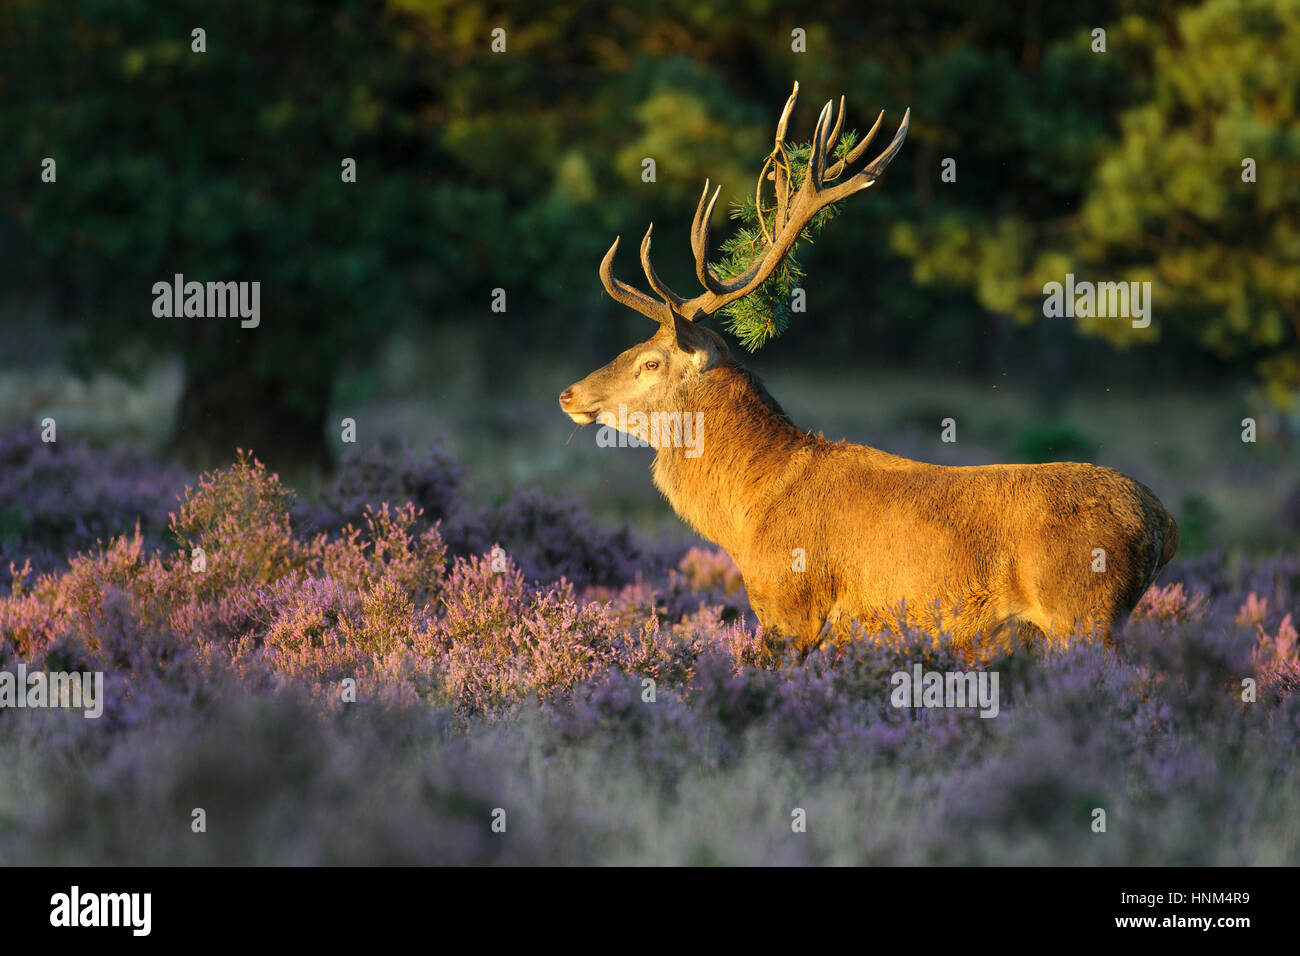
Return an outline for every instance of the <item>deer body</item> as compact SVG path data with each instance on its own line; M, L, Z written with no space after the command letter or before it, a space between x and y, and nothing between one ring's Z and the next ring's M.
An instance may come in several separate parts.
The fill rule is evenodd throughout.
M855 621L870 631L903 620L931 631L949 630L961 644L1007 642L1027 625L1044 634L1064 636L1078 628L1105 636L1128 614L1177 547L1177 526L1148 488L1110 469L1075 463L948 468L914 461L864 446L831 441L798 430L744 369L725 363L706 373L685 400L689 407L703 412L707 430L702 454L690 459L677 447L660 447L653 466L654 481L681 517L728 552L740 568L754 610L763 625L810 647L827 631L843 635Z
M707 204L708 184L697 208L690 241L704 293L688 301L667 287L650 264L650 231L641 244L641 264L657 300L613 278L611 267L618 239L601 262L600 277L611 297L659 322L659 332L560 393L560 407L579 425L602 421L656 445L653 479L679 515L736 560L760 623L808 649L829 632L847 634L855 622L870 630L903 622L937 632L945 629L967 646L1005 644L1023 629L1063 637L1079 629L1108 638L1177 549L1177 525L1148 488L1114 470L1077 463L948 467L913 461L865 446L831 442L798 429L756 378L733 359L723 338L696 322L761 286L818 210L873 184L902 145L908 126L907 114L889 147L857 174L832 186L874 138L880 119L859 145L834 165L829 160L843 120L843 103L832 131L830 102L819 116L804 181L794 193L788 167L774 163L775 215L765 254L743 275L724 283L707 263L709 221L717 194ZM703 442L687 450L645 424L654 413L700 416ZM775 155L785 156L784 132L798 92L797 83L778 124Z

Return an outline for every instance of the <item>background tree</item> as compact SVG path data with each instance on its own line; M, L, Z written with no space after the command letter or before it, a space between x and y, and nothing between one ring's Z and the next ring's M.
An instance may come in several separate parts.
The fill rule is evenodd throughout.
M654 219L664 280L690 287L689 221L705 177L725 186L713 226L722 244L730 205L753 195L754 179L793 79L805 90L790 130L805 139L824 98L846 94L849 127L862 131L882 107L893 120L912 107L910 139L879 189L801 255L813 307L781 337L783 356L959 365L983 373L1013 365L1038 368L1047 407L1063 402L1074 376L1116 368L1127 345L1161 343L1129 361L1146 376L1255 375L1276 406L1293 408L1300 386L1296 349L1297 15L1290 0L1095 0L978 5L948 0L828 1L815 6L779 0L674 0L649 7L566 0L522 4L464 0L377 0L149 4L91 0L62 5L0 0L0 246L7 289L53 290L82 368L139 369L152 354L180 352L187 372L174 443L208 463L241 444L292 460L323 461L333 386L344 361L361 360L400 326L448 324L491 386L555 347L597 362L628 343L628 322L603 296L594 269L615 234L638 235ZM1151 278L1157 285L1152 329L1041 321L1042 285L1070 270L1104 280ZM191 279L262 281L262 326L243 331L237 321L153 318L151 285L179 271ZM57 188L38 180L43 157L60 161ZM357 184L339 182L343 157L357 159ZM1258 183L1241 182L1241 159L1256 159ZM193 28L207 30L207 54L190 52ZM508 294L506 315L488 308L495 287ZM1093 52L1092 30L1107 29L1107 52ZM493 29L506 30L506 52L491 52ZM792 50L791 30L804 30L807 53ZM955 161L956 182L941 180L944 159ZM644 159L656 160L655 181L642 181Z
M1064 37L1048 47L1041 73L1050 88L1114 90L1117 77L1123 77L1131 102L1109 118L1102 112L1049 115L1041 106L1011 113L1011 131L1027 149L1033 140L1068 143L1070 149L1038 150L1026 167L1061 188L1049 203L1032 206L1022 200L992 216L951 209L919 225L903 224L893 234L894 248L911 259L922 282L945 282L968 288L985 309L1027 322L1042 317L1043 285L1073 271L1081 278L1153 282L1155 321L1145 330L1107 318L1079 319L1083 331L1122 345L1160 341L1164 354L1186 358L1200 349L1225 360L1244 359L1254 364L1264 393L1274 407L1300 416L1300 138L1294 123L1300 94L1300 8L1288 0L1213 0L1169 15L1133 14L1109 30L1107 54L1090 54L1087 36ZM1056 167L1042 163L1054 157L1064 161Z
M406 44L380 3L350 3L325 16L314 3L232 4L218 10L204 3L153 4L87 1L68 7L6 3L2 17L4 110L0 110L3 179L10 186L4 207L21 228L20 256L28 278L66 285L77 338L71 351L81 367L139 367L141 352L180 351L187 376L176 423L175 445L200 457L225 457L239 444L288 460L325 461L324 416L341 358L369 348L384 335L415 278L441 277L448 250L435 242L437 145L417 135L413 120L429 98L411 79L421 52ZM189 280L261 281L261 323L244 330L236 319L154 318L151 287L179 272ZM57 186L40 183L41 160L57 160ZM357 183L342 183L343 158L357 160ZM191 30L204 29L207 53L193 52ZM414 262L434 265L417 276Z

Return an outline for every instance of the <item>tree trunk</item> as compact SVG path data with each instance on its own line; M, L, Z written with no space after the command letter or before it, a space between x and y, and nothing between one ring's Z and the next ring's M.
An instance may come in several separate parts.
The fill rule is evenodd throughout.
M217 361L210 354L201 358L187 356L185 386L179 405L169 450L202 470L226 465L240 448L252 452L273 470L291 474L328 469L332 463L325 429L334 375L332 369L315 368L305 377L300 366L290 380L254 378L246 361Z
M1074 343L1073 331L1068 321L1062 318L1047 318L1036 321L1035 328L1038 350L1035 379L1038 400L1045 414L1052 418L1058 418L1063 412L1071 391L1073 366L1071 350Z

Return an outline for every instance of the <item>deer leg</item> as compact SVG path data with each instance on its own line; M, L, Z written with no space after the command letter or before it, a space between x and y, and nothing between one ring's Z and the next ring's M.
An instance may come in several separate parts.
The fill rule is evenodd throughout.
M827 622L807 613L807 608L784 601L751 586L748 591L751 606L764 629L765 635L764 641L770 655L781 657L787 648L793 648L800 660L822 642Z

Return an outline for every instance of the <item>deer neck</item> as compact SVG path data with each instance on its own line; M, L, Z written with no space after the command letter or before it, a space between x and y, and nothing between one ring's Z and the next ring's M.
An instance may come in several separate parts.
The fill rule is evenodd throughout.
M702 535L722 546L734 556L742 550L749 531L748 525L781 482L792 453L808 441L808 437L796 427L755 376L738 365L723 365L710 370L679 397L681 415L691 415L695 430L693 443L660 445L653 464L654 481L676 512Z

